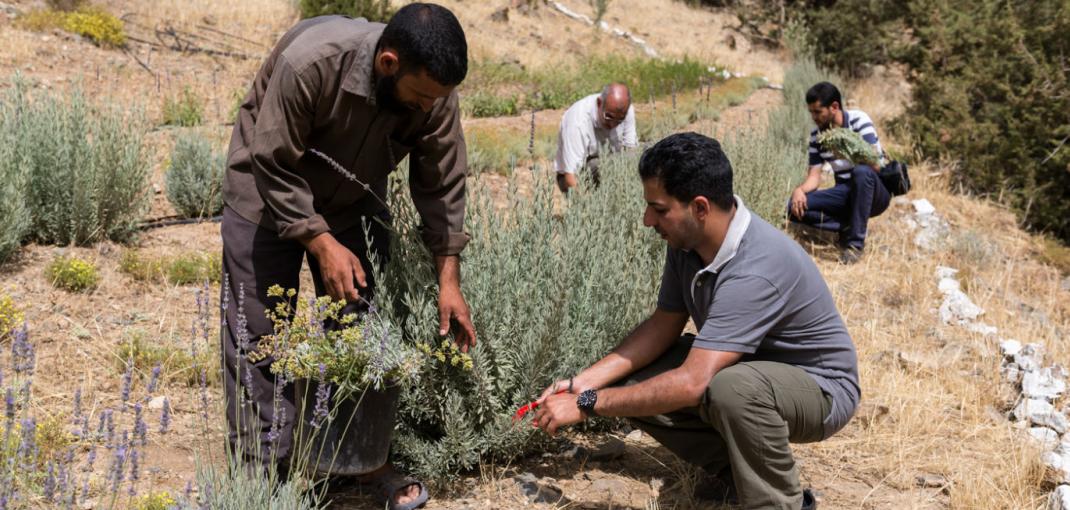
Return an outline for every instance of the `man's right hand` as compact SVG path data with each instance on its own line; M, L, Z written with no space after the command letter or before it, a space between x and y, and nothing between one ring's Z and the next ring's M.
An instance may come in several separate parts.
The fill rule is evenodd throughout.
M344 299L349 302L356 302L359 297L358 285L362 289L367 285L365 273L358 257L340 243L329 233L322 233L304 243L307 249L315 258L319 265L322 279L328 295L335 300L340 300Z
M791 214L797 218L801 219L807 208L807 199L806 194L802 189L797 187L792 193L791 200Z

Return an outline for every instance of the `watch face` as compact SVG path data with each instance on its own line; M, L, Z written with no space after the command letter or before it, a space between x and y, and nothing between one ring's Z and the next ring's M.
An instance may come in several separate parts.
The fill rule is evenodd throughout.
M597 396L594 390L586 390L579 395L577 399L577 406L583 409L592 411L597 399Z

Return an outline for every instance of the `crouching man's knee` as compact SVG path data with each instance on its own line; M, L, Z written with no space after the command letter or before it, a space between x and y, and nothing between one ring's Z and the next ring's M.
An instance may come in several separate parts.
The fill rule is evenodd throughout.
M858 183L875 180L878 178L878 173L873 167L863 164L858 164L852 170L852 179Z
M744 364L737 364L721 370L713 378L707 388L700 407L704 417L712 424L725 421L735 421L742 417L752 409L757 401L761 401L763 393L757 383L758 374L756 370Z

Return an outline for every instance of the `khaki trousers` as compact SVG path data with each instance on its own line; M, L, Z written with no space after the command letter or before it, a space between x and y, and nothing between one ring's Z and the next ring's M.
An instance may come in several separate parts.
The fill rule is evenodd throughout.
M655 416L631 418L633 424L653 437L679 457L714 475L730 465L742 508L748 509L799 509L803 503L796 465L788 442L801 443L819 441L823 436L823 421L831 409L831 398L823 392L812 377L800 368L788 364L761 361L739 363L721 370L710 382L699 406ZM681 365L690 351L693 337L684 336L668 351L648 366L628 377L622 385L634 384Z

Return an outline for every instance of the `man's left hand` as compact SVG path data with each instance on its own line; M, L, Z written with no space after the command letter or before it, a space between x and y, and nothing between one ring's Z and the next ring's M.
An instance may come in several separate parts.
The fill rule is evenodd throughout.
M440 319L440 325L439 336L445 336L450 330L451 320L456 322L458 330L454 331L454 341L461 351L466 353L476 342L476 334L472 323L469 308L458 286L442 286L440 290L438 303Z
M551 435L555 435L560 427L571 425L581 422L586 418L577 405L578 395L569 393L560 393L547 397L536 412L533 424Z

